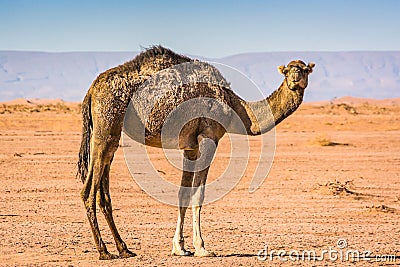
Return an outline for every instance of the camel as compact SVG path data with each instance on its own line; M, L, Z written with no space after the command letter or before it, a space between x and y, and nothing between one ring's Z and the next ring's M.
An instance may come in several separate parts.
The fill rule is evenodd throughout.
M135 92L152 77L163 71L178 65L188 63L198 64L199 61L175 53L169 49L159 46L154 46L142 52L132 60L102 73L94 80L87 93L82 104L83 125L77 175L83 182L81 197L84 204L100 260L132 257L137 254L130 251L118 232L113 219L109 183L110 168L121 137L126 110ZM149 146L162 147L161 136L162 121L174 107L187 100L199 97L205 97L220 100L227 105L240 117L247 135L260 135L270 130L296 110L302 102L305 89L308 84L308 75L313 71L314 63L305 64L301 59L290 62L287 66L279 66L278 70L285 77L280 87L265 99L255 102L247 102L236 95L215 68L205 63L206 68L222 82L215 84L204 82L178 85L177 93L168 94L159 100L160 102L152 108L145 127L144 143ZM200 169L183 169L179 194L179 201L177 225L172 242L172 255L189 256L194 254L185 249L183 230L185 214L191 198L193 217L193 244L195 249L194 256L216 256L205 248L200 228L200 216L209 166ZM229 129L212 119L199 117L187 123L180 132L178 149L183 149L184 166L200 158L213 157L218 142ZM101 236L97 221L96 204L98 204L111 230L119 255L109 253ZM272 116L263 115L262 111L264 106L269 106ZM207 146L205 140L213 140L214 150ZM171 81L159 79L156 82L167 84ZM168 75L160 77L168 79Z

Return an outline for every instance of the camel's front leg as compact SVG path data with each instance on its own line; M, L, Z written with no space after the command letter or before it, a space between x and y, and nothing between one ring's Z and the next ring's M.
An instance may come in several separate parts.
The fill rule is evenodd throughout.
M202 206L203 200L204 202L205 183L207 176L209 168L206 169L195 174L194 183L193 190L192 201L193 223L193 244L195 248L195 256L215 256L215 253L207 251L204 247L204 242L201 233L200 214Z
M199 151L200 155L198 156L199 160L203 160L203 162L199 162L197 163L208 167L195 173L193 182L192 201L193 223L193 244L195 248L195 256L208 257L215 256L215 253L207 251L204 247L204 242L201 234L200 221L200 214L202 206L204 199L205 187L208 173L209 169L209 165L215 153L216 146L212 145L208 142L203 142L204 137L200 136L199 139ZM207 163L204 165L204 161Z
M189 171L189 166L188 168L187 163L184 159L184 170L182 175L181 186L179 192L179 208L177 224L176 231L173 240L173 247L171 255L176 256L189 256L193 254L184 248L184 238L183 234L184 218L188 207L190 202L191 190L192 185L193 181L193 177L194 173ZM192 151L184 151L184 158L191 160L195 160L197 156L197 150Z

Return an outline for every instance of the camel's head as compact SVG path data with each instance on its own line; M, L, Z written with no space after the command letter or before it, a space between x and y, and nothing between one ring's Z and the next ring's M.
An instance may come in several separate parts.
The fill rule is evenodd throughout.
M283 65L278 67L279 72L283 75L285 76L285 78L287 85L291 90L304 89L307 87L308 83L308 75L312 72L315 65L314 63L309 63L307 66L303 61L299 60L295 60L290 62L287 67L283 66Z

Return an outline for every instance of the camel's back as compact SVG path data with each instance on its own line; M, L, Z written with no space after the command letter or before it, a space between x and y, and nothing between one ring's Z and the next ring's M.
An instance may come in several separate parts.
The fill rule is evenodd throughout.
M85 99L91 99L91 104L99 109L96 111L107 120L112 120L113 117L124 115L127 106L133 95L144 82L158 72L176 65L191 61L190 58L177 54L170 50L161 46L155 46L137 55L134 59L123 64L105 71L98 76L93 82Z
M229 84L218 70L210 64L179 55L168 49L158 46L145 51L138 55L132 60L114 68L108 70L100 75L92 85L94 105L99 109L97 113L106 115L105 119L111 123L112 118L118 117L118 124L122 123L123 118L130 100L140 122L145 125L148 133L159 134L165 119L171 111L184 102L196 98L212 98L230 106L230 88ZM226 113L226 110L220 112Z
M180 55L168 49L161 46L155 46L137 55L134 59L116 67L107 70L99 75L93 83L91 87L103 87L106 85L113 90L123 90L134 91L136 87L155 74L164 69L166 69L176 65L191 61L190 58Z

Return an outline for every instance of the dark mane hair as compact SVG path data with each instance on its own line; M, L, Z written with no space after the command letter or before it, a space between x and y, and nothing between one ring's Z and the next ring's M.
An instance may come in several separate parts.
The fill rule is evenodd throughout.
M176 53L171 50L160 45L155 45L157 46L152 46L148 48L144 51L137 55L133 60L129 61L118 67L123 69L128 68L131 70L133 69L139 71L140 71L141 66L147 62L154 60L154 58L159 57L167 58L171 62L175 64L180 64L186 62L192 61L192 59L186 56L181 55Z

